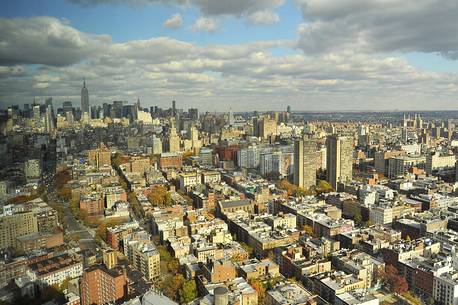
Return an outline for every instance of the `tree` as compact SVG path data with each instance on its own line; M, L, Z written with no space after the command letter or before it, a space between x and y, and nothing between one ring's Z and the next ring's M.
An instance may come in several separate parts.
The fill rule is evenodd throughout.
M380 278L385 285L393 292L400 294L407 292L409 288L408 284L406 280L403 276L399 274L398 270L392 265L389 265L385 266L385 271L380 273Z
M255 279L253 279L249 281L249 284L256 290L258 297L258 304L260 305L264 305L265 303L266 289L262 283Z
M165 295L170 298L176 301L178 301L179 296L179 292L183 285L185 280L184 279L183 275L179 274L175 274L177 275L165 277L167 279L163 282L162 286Z
M251 257L254 252L254 251L253 247L252 247L247 244L243 242L240 242L241 247L247 252L248 252L249 256Z
M163 207L166 206L171 206L172 202L171 194L169 193L165 187L161 186L154 186L152 190L148 196L149 201L155 206Z
M334 190L334 189L327 181L323 180L319 180L318 185L316 189L317 193L324 193L333 192Z
M293 194L297 197L301 197L311 195L310 192L300 187L297 187L295 193Z
M180 302L186 304L192 301L197 298L196 284L194 280L186 280L183 284L183 285L179 292L180 298Z
M286 191L287 191L288 196L291 196L296 193L297 187L285 179L283 179L277 184L278 188L282 189Z
M306 234L313 237L314 236L315 236L313 229L310 225L305 225L302 227L302 231Z

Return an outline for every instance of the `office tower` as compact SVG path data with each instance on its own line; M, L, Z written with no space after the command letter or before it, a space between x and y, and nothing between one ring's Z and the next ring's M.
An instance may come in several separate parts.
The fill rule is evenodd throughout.
M40 110L40 106L38 105L34 105L33 108L33 118L35 122L39 122L40 120L40 115L41 117Z
M87 112L88 114L90 113L89 104L89 98L88 89L86 88L85 81L83 81L83 87L81 91L81 111L82 113Z
M28 104L24 104L23 107L23 111L22 116L25 118L30 118L30 105Z
M68 112L72 112L73 114L73 109L72 102L70 101L64 101L63 104L63 113L66 114Z
M73 112L69 112L71 111L65 113L66 117L66 120L69 125L72 125L74 123L74 119Z
M176 116L176 102L174 101L172 101L172 116Z
M49 105L46 110L45 119L45 131L48 133L52 133L54 130L54 118L51 105Z
M113 101L113 104L111 110L110 117L113 118L122 118L123 110L123 101Z
M235 125L235 121L233 113L231 108L230 107L229 114L229 124L230 126L234 126Z
M198 109L196 108L189 108L188 113L190 119L193 120L198 120L199 116Z
M336 135L332 135L328 137L326 142L327 150L326 154L327 156L327 180L334 189L338 188L337 187L337 183L341 181L343 182L352 179L353 151L353 147L351 138L345 137L340 137Z
M308 189L316 184L316 167L317 147L316 140L309 138L304 137L304 139L296 140L294 144L294 184L304 189Z
M99 305L111 303L111 304L124 298L127 294L127 282L126 275L121 268L115 268L109 269L102 265L95 265L85 270L82 275L80 287L81 291L81 305L91 305L95 304Z
M291 107L289 104L287 107L287 113L291 113Z
M358 146L362 147L368 145L369 139L366 126L362 125L358 127Z
M45 100L45 105L47 109L49 107L50 105L52 109L53 104L52 103L52 97L50 97Z

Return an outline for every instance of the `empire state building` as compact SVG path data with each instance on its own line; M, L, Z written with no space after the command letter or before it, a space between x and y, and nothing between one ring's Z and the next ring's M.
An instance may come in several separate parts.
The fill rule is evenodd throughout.
M83 81L83 87L81 91L81 109L82 113L86 112L89 114L90 114L89 105L89 96L88 91L85 84L85 81Z

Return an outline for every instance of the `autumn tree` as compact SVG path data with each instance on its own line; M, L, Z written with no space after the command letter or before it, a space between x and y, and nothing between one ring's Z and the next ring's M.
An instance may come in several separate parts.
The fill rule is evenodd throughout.
M154 205L152 206L158 206L160 207L169 206L172 204L172 200L171 195L164 186L154 186L152 190L148 196L149 201Z
M381 272L380 277L383 283L392 291L399 294L402 294L408 291L409 287L407 282L405 278L401 275L400 275L398 270L392 265L387 265L384 272Z
M282 189L283 190L287 191L288 196L291 196L295 194L297 189L297 186L294 185L289 182L288 180L284 179L277 184L278 188Z
M305 225L302 227L302 231L306 234L313 237L314 236L315 236L313 229L310 225Z
M258 297L258 303L259 305L263 305L265 304L266 290L266 289L263 284L259 281L255 279L251 279L249 282L250 285L256 290Z

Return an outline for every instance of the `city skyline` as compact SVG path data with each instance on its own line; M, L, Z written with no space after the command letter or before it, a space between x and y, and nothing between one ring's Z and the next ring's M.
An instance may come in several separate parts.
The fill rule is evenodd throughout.
M6 108L14 104L32 103L34 97L43 102L50 95L58 106L67 99L78 105L83 78L90 85L91 105L101 105L118 99L134 103L139 97L144 105L168 105L173 99L184 108L198 108L213 111L231 107L233 111L282 110L287 104L297 111L364 110L419 110L458 109L455 102L458 89L458 70L456 41L458 5L451 1L397 1L374 1L369 3L353 0L339 2L304 0L262 0L225 2L192 0L188 1L102 1L80 0L64 1L48 0L37 3L23 0L7 3L0 14L0 78L0 108Z

